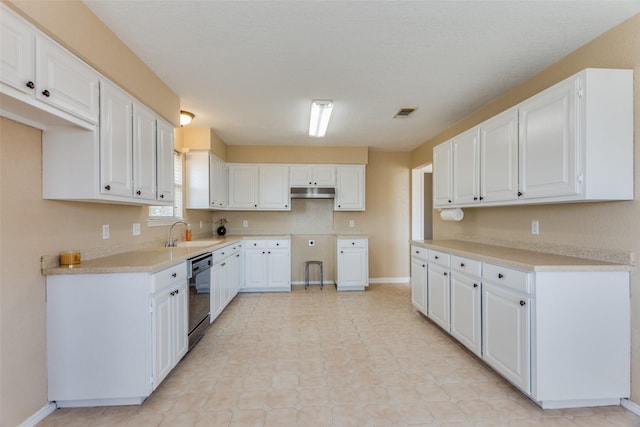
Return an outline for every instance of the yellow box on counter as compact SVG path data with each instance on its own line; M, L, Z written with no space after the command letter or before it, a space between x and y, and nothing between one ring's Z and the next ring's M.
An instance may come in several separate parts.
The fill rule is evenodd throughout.
M64 251L60 252L59 256L60 262L60 267L67 267L72 268L80 265L81 261L81 256L80 251L75 250L71 251Z

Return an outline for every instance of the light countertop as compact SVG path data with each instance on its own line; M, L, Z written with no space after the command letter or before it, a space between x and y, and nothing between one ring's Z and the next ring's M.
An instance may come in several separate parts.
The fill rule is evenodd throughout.
M518 249L472 242L453 240L423 240L421 241L411 241L411 244L429 249L438 250L455 255L498 264L520 270L535 272L554 272L601 271L605 272L618 271L632 271L633 267L629 265L611 263L597 260Z

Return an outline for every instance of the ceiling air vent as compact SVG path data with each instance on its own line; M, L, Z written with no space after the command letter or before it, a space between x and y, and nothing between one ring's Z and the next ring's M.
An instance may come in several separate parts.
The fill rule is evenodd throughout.
M407 118L418 108L412 107L405 107L398 110L398 112L392 117L395 118Z

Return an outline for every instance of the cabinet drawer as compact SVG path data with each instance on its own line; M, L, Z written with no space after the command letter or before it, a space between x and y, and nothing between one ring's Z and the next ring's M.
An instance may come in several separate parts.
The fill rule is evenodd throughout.
M271 240L267 241L267 247L271 249L284 248L288 248L289 246L289 240L287 239L280 239L276 240Z
M186 263L184 262L153 274L151 277L151 293L153 294L157 292L168 288L177 283L183 282L187 280L187 274Z
M481 261L476 260L452 255L451 258L451 269L458 271L463 272L476 277L481 277L482 265Z
M416 246L411 246L411 256L418 259L426 261L428 256L428 249Z
M338 243L339 247L344 249L345 248L366 248L367 246L367 239L340 239Z
M435 250L429 250L428 253L428 259L430 263L436 263L448 267L450 264L450 254L442 252Z
M525 293L531 293L530 274L522 271L515 270L501 266L487 263L484 263L482 270L482 278L493 283L503 285L514 290Z
M261 249L266 248L267 244L267 240L263 239L248 239L250 240L245 240L245 247L246 249L250 249L254 248Z
M227 245L212 252L213 261L213 265L224 259L230 256L233 253L238 251L233 249L233 245Z

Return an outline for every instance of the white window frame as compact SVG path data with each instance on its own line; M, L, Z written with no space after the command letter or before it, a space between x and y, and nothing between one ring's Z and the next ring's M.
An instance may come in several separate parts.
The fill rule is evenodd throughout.
M174 152L174 202L173 206L149 206L148 227L172 225L176 221L184 219L184 210L183 199L184 189L183 185L184 181L184 156L178 152ZM159 208L167 212L171 212L171 215L152 215L152 210Z

